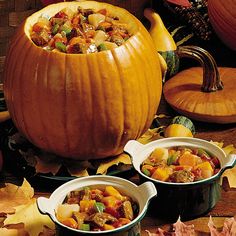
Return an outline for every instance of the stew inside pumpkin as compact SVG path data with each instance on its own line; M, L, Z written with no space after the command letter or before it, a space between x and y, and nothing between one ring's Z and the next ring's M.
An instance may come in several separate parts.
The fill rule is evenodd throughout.
M88 231L100 231L111 230L120 227L129 223L135 218L138 212L138 207L137 203L128 196L121 194L119 190L112 186L105 186L105 188L90 187L86 187L82 189L70 192L67 196L64 202L58 206L56 213L57 219L63 224L69 227L76 229Z
M217 157L214 156L204 150L200 148L196 148L180 146L168 148L156 148L141 165L141 171L146 175L150 177L161 181L179 183L184 183L198 181L204 179L209 178L214 175L219 171L220 167L220 163Z
M54 50L66 53L78 54L82 53L84 54L97 52L117 47L123 44L131 35L127 29L127 24L121 22L118 17L110 15L106 9L103 9L96 11L92 9L83 9L79 6L77 12L74 12L68 8L63 9L50 18L46 16L41 16L33 26L32 31L30 35L33 42L38 46L42 47L47 50Z

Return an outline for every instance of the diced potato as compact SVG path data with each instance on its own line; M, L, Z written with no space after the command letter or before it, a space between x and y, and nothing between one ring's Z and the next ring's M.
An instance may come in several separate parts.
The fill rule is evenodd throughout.
M168 157L168 149L164 148L158 148L154 149L154 150L149 157L151 159L155 159L156 164L158 162L164 161L166 164Z
M90 24L96 27L96 29L99 24L100 23L104 21L105 21L105 16L103 14L97 13L93 13L95 14L90 14L88 17L89 24Z
M56 212L57 216L58 219L62 220L72 217L74 211L75 212L76 212L80 210L80 208L78 204L60 204L58 207Z
M63 9L62 8L62 12L64 12L68 17L70 19L74 16L75 12L73 11L71 11L73 10L67 7Z
M111 196L106 196L108 197L103 197L102 201L100 202L104 203L104 204L106 207L115 208L119 205L121 201L116 198L117 197Z
M107 50L112 50L110 49L117 48L118 47L116 43L105 41L103 43Z
M179 157L179 164L182 166L190 166L192 167L196 166L199 159L199 157L190 153L191 152L185 152L184 154Z
M154 172L151 177L158 180L163 181L167 181L167 180L172 172L172 169L168 167L164 168L160 167L158 167Z
M208 178L212 176L214 172L212 167L210 163L208 161L204 161L206 162L203 162L197 165L195 169L200 169L201 171L201 176L204 178Z
M97 30L93 38L95 42L96 46L98 46L106 40L108 36L107 35L104 31L100 30Z
M109 196L113 196L120 200L123 200L124 198L117 189L116 189L112 186L106 186L104 193L105 195Z

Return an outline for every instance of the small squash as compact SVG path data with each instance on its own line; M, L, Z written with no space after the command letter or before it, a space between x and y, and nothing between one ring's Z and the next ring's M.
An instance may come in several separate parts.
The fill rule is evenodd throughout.
M170 124L170 125L167 126L164 131L164 136L167 137L193 137L193 136L195 133L195 127L192 121L188 118L184 116L177 116L173 118Z
M12 41L5 61L4 76L4 90L7 106L12 119L18 130L31 142L36 146L46 151L68 158L73 158L78 160L97 159L116 155L122 152L127 140L139 138L150 126L159 104L162 90L162 78L159 60L155 51L155 47L150 35L141 22L126 10L106 3L90 1L75 2L64 2L50 5L31 15L20 27ZM118 47L96 53L86 54L70 54L54 51L47 51L33 43L30 37L32 27L43 13L51 17L64 8L69 8L75 12L79 6L84 9L92 8L96 11L106 8L110 14L118 17L121 21L127 24L127 28L132 35L124 44Z
M181 55L196 59L200 62L203 67L195 67L184 70L178 73L165 83L163 90L164 96L166 100L172 107L176 111L183 115L193 119L205 122L218 123L236 123L236 100L235 96L236 90L236 83L234 82L236 75L236 68L218 68L214 59L207 51L199 47L187 46L182 46L178 48Z

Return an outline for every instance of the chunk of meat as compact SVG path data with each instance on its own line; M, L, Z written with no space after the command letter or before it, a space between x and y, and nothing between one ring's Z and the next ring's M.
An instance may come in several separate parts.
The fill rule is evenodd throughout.
M194 180L194 175L191 171L185 170L178 170L180 171L176 171L172 173L169 177L169 181L171 182L178 183L182 183L193 182Z

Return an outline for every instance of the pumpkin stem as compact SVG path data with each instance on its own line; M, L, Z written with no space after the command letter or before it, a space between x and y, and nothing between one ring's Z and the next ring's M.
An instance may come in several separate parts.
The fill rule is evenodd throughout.
M223 89L223 84L220 78L219 72L215 61L211 54L202 48L197 46L179 46L177 50L179 57L185 57L192 58L196 60L200 63L203 68L203 81L201 89L204 92L212 92Z

